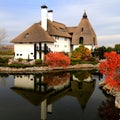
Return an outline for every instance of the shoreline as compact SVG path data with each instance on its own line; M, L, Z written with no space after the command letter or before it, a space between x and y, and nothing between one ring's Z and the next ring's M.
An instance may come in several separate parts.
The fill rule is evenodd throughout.
M52 72L57 71L55 72L64 71L68 71L77 70L81 70L82 69L83 70L92 69L90 70L94 69L98 69L99 64L94 65L90 64L76 64L78 65L73 65L66 67L32 67L20 68L6 67L0 67L0 73L45 73Z

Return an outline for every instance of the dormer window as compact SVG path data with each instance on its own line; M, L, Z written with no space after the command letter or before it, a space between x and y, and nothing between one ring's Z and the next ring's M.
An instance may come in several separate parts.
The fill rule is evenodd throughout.
M24 38L28 38L29 37L29 33L26 33L24 37Z
M60 28L61 31L64 32L65 32L65 29L64 28Z

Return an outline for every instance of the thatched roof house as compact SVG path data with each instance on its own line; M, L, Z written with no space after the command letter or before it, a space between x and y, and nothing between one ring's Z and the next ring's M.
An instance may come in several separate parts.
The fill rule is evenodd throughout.
M24 60L28 55L32 56L29 58L34 59L42 59L43 57L44 51L46 54L48 51L49 50L48 49L54 52L59 52L63 51L66 52L70 52L80 45L81 43L90 49L94 49L97 44L97 40L96 35L87 17L86 12L84 14L82 19L81 20L79 25L75 27L67 27L65 24L54 21L53 20L53 10L51 10L47 11L47 6L43 5L45 6L41 6L41 21L32 25L22 33L12 40L11 42L14 43L15 57L16 58L22 57ZM47 48L47 52L45 52L46 50L42 50ZM27 49L30 49L30 45L31 47L31 51ZM27 51L23 53L22 51ZM42 55L42 58L41 57Z

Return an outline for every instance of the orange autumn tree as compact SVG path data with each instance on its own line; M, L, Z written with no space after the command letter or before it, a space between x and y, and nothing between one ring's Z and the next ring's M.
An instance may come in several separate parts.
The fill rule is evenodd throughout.
M61 67L59 66L64 67L71 65L70 64L70 58L65 55L64 53L60 52L56 52L52 53L54 52L48 52L50 53L46 54L44 59L45 63L46 64L51 67Z
M112 87L117 90L120 90L120 55L115 52L111 52L109 53L105 53L104 55L106 59L106 60L100 63L99 68L100 72L105 75L105 80L106 84L107 84L111 87Z
M80 45L79 47L75 49L72 53L71 58L74 58L80 60L84 60L90 58L91 52L90 50L83 45Z

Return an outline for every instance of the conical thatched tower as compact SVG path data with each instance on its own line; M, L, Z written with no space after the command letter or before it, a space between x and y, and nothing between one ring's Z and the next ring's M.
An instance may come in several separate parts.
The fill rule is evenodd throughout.
M78 48L78 45L82 44L89 48L90 49L94 49L97 45L97 40L96 35L87 17L86 11L85 13L84 11L83 17L80 22L78 26L75 30L73 34L72 41L72 43L74 47L74 50L77 46Z

